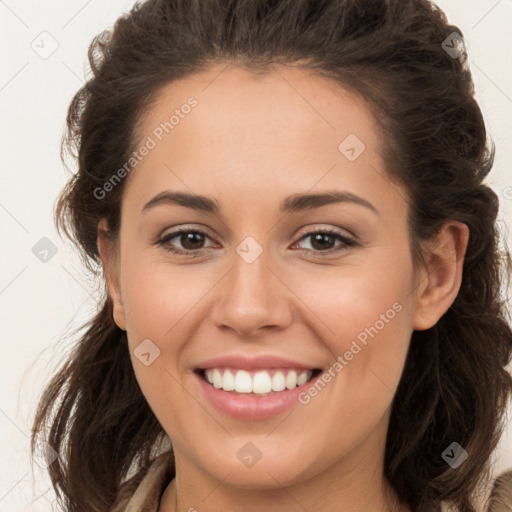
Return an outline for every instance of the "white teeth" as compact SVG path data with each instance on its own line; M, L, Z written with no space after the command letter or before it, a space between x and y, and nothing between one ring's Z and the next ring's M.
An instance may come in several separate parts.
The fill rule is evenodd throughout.
M293 389L304 384L311 379L313 371L309 370L305 370L299 373L294 370L285 371L277 370L271 377L269 372L263 370L255 372L253 375L245 370L234 370L214 368L205 370L206 380L217 389L222 389L225 391L234 391L242 393L267 394L271 392L279 392L288 389Z
M308 376L306 372L302 372L302 373L298 375L297 380L297 386L300 386L306 383L308 379Z
M259 394L268 393L272 391L271 384L271 378L267 372L263 371L259 371L254 375L252 383L252 392Z
M288 373L286 377L286 385L287 389L293 389L298 386L297 385L297 373L293 370L289 372Z
M252 393L252 380L250 374L246 371L240 370L236 372L235 381L235 391L242 393Z
M235 390L235 378L232 373L232 372L228 370L224 372L222 387L225 391L231 391Z
M213 372L213 386L218 389L222 387L223 381L222 375L218 369L214 369Z
M283 372L279 371L277 371L273 376L271 386L273 391L283 391L286 387L286 381Z

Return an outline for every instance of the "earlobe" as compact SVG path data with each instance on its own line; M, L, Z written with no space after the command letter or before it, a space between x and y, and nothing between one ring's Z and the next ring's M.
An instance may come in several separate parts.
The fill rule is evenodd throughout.
M416 291L416 302L413 329L418 330L425 330L434 326L454 302L461 286L464 257L469 239L469 229L466 224L456 221L450 221L443 226L434 243L430 246L429 251L425 258L426 264Z
M105 279L109 296L113 303L113 318L117 326L126 331L126 326L123 303L119 285L118 265L116 255L109 236L106 219L101 219L98 224L97 235L97 245L103 269Z

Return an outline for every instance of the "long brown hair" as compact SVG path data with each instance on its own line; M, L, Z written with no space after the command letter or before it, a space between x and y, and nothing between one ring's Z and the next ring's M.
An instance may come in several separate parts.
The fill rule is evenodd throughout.
M401 498L415 511L432 512L444 499L462 512L474 512L474 492L489 469L489 458L501 435L503 414L512 389L512 378L505 368L512 355L512 334L499 290L505 271L510 270L510 256L499 248L497 225L498 198L483 182L493 165L494 147L488 140L482 114L476 101L465 49L459 45L461 30L449 24L443 12L428 0L150 0L137 4L110 29L97 36L88 49L92 75L74 97L68 112L63 150L77 159L78 171L70 179L56 204L56 225L74 241L87 267L102 279L97 244L98 220L105 218L114 237L119 229L123 181L100 200L97 192L129 159L137 144L137 122L164 85L205 69L213 63L224 62L254 70L272 71L272 65L296 65L330 78L369 101L384 143L387 174L406 188L409 199L409 222L412 247L419 260L424 242L433 237L448 218L467 223L470 233L461 289L451 308L431 330L413 332L406 365L394 400L386 446L385 474ZM129 486L137 485L166 436L141 393L133 372L125 335L113 322L111 302L106 291L100 311L84 328L75 349L45 389L34 422L32 443L42 438L61 455L48 469L57 496L66 511L108 511L128 476L136 473ZM455 441L469 453L468 459L455 470L443 460L442 452Z

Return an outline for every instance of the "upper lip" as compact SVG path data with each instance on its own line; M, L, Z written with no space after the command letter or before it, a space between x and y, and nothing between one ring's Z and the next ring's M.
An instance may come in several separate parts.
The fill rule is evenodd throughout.
M202 370L212 368L228 367L245 370L286 368L301 369L309 370L316 369L319 367L278 356L262 355L249 357L237 354L220 356L205 360L198 364L196 368Z

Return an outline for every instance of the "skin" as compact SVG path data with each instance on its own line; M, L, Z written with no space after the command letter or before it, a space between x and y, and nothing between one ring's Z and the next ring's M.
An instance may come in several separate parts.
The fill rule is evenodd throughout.
M108 227L102 219L98 227L98 242L117 325L126 330L136 377L148 402L174 445L177 475L165 491L159 512L282 511L408 511L406 504L393 504L394 493L383 476L384 451L392 401L403 369L412 331L431 328L451 305L459 289L468 232L466 225L449 221L425 252L425 265L414 268L408 239L406 191L388 178L379 152L381 143L370 110L359 97L305 70L277 67L265 76L220 63L201 73L165 86L156 102L140 121L141 142L192 95L199 104L131 171L123 195L118 242L109 242L105 234ZM240 420L221 413L207 401L192 371L204 359L231 353L280 355L327 370L367 326L373 326L397 302L402 308L307 405L295 404L291 410L267 420ZM290 194L331 190L344 190L366 199L378 212L350 201L282 215L278 204ZM161 204L141 214L144 204L164 190L190 192L214 197L222 208L220 216L171 204ZM166 244L200 253L199 257L174 255L153 240L181 227L201 229L209 235L187 246L179 235ZM316 228L333 229L357 242L349 247L333 237L325 248L343 249L326 257L309 233ZM349 161L337 147L350 134L356 134L367 148L355 161ZM160 349L160 356L147 367L132 352L147 337ZM250 235L264 250L250 265L235 250ZM242 464L236 454L249 441L259 449L263 456L251 469Z

